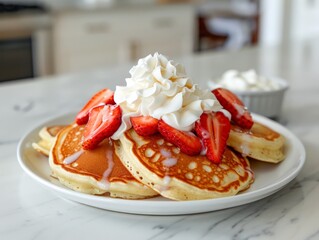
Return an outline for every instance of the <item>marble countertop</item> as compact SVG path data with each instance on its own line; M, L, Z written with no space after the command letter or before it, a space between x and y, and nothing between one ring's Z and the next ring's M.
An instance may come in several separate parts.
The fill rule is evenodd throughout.
M319 71L318 67L319 57L319 41L308 41L289 47L253 48L245 49L238 52L219 52L191 56L176 60L185 65L187 71L194 81L199 83L202 87L207 87L207 80L218 76L227 69L234 68L239 70L256 69L259 73L286 78L290 85L284 103L280 121L301 140L305 147L307 155L306 162L300 174L290 183L280 191L259 201L233 208L201 214L174 216L148 216L119 213L107 211L79 204L61 199L52 192L44 188L24 173L18 163L16 153L19 139L28 131L46 120L58 115L72 111L77 111L94 92L103 87L114 89L115 85L123 85L131 65L121 66L116 68L29 80L10 82L0 84L0 106L1 111L0 126L0 185L1 189L0 206L0 239L49 239L140 239L184 239L305 239L319 239L319 211L317 207L319 195L319 145L318 141L319 131Z

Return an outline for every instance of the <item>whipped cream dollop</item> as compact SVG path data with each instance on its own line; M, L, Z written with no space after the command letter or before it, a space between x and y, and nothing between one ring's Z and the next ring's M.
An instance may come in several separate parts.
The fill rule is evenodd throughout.
M113 139L119 139L122 133L131 128L130 116L151 116L157 119L163 119L169 125L177 129L184 131L189 131L193 128L194 124L199 118L204 111L219 111L222 107L210 90L202 90L188 78L182 65L178 64L171 60L169 60L163 55L156 53L139 60L137 65L133 67L129 72L131 77L126 79L126 86L117 86L114 95L114 101L122 108L122 123L118 130L112 136Z
M215 82L209 81L209 87L213 89L219 87L227 88L227 89L235 91L267 91L280 89L281 87L280 83L278 82L257 74L255 70L250 70L241 72L234 70L228 70Z

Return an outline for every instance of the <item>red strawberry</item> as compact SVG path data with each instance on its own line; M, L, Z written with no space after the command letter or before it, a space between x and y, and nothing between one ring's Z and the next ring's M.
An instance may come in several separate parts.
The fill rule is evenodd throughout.
M206 155L208 159L217 164L221 162L222 156L226 147L226 143L228 138L231 127L229 120L221 111L216 113L203 113L200 118L195 124L195 130L198 136L201 138L203 143L207 150Z
M158 127L158 129L162 136L169 142L179 147L182 152L185 153L189 155L197 155L201 152L202 148L201 142L197 136L190 132L181 131L174 128L165 123L163 120L159 120Z
M158 133L158 119L154 118L150 116L140 116L136 117L132 117L130 118L132 125L134 129L139 135L144 136L149 136L155 134L157 131Z
M114 92L106 88L105 88L96 93L86 104L77 115L75 119L76 123L79 125L85 124L88 122L89 116L89 110L98 105L104 104L102 105L109 104L115 104L114 99Z
M84 134L83 132L84 140L81 147L86 150L93 149L102 141L106 138L111 137L119 127L121 123L121 110L119 106L113 105L101 105L99 106L93 107L89 113L89 118L88 122L85 127Z
M223 107L230 112L232 120L239 126L244 128L249 129L251 128L253 124L253 120L251 115L247 109L244 105L244 104L235 94L228 90L223 88L217 88L212 91L212 92Z

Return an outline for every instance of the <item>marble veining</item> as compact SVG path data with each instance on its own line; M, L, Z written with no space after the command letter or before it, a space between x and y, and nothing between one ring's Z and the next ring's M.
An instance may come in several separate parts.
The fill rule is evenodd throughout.
M34 106L34 101L28 100L24 101L26 102L19 103L14 105L13 108L14 110L19 112L19 111L23 112L27 112L31 110L32 110L32 109Z
M104 86L114 89L116 84L124 84L124 79L128 74L129 66L118 66L118 68L98 70L90 72L0 84L0 107L1 111L0 126L0 186L1 190L0 205L0 239L8 240L15 239L33 240L42 239L144 239L155 240L170 239L174 240L215 239L251 240L278 239L319 240L319 212L318 208L319 190L319 144L318 140L319 132L319 99L318 70L319 54L318 41L314 40L293 46L293 48L284 51L276 47L264 49L260 48L245 49L238 52L207 54L186 57L177 60L183 63L194 81L205 87L208 81L230 68L245 70L253 68L268 75L281 76L289 81L290 87L285 98L281 119L287 128L300 138L304 145L307 153L307 159L303 169L295 179L277 193L258 201L229 209L200 214L176 216L145 216L112 212L90 207L58 198L54 193L45 189L24 173L18 164L16 154L18 141L26 132L46 120L58 115L78 110L93 93ZM307 58L308 52L304 52L305 46L312 51L312 58ZM274 66L273 62L277 62L279 66Z

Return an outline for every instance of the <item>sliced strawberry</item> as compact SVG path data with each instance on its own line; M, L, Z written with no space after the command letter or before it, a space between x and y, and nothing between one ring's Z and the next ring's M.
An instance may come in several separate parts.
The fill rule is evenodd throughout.
M187 154L190 155L197 155L201 152L202 146L199 138L191 132L187 132L178 130L172 127L167 124L162 120L159 120L158 127L158 129L161 134L164 138L164 139L178 147L179 147L182 152Z
M231 127L229 120L222 112L218 112L214 113L203 113L200 118L195 124L195 130L197 134L201 139L203 143L206 148L206 155L209 160L217 164L221 162L222 156L226 147L226 143L228 138Z
M79 125L85 124L88 122L89 116L89 110L98 105L105 104L115 104L114 99L114 92L106 88L105 88L96 93L86 104L77 115L75 119L76 123Z
M144 136L149 136L154 134L158 132L158 119L154 118L150 116L139 116L137 117L132 117L130 118L132 125L134 129L139 135Z
M223 107L230 112L233 122L239 126L244 128L249 129L251 128L253 124L253 120L251 115L249 111L247 109L244 104L235 94L228 90L223 88L217 88L212 91L212 92Z
M119 106L113 105L101 105L99 106L93 107L89 113L89 118L88 122L85 127L83 135L84 136L84 140L82 144L82 148L86 150L93 149L102 141L106 138L111 137L114 133L119 127L121 123L121 110Z

